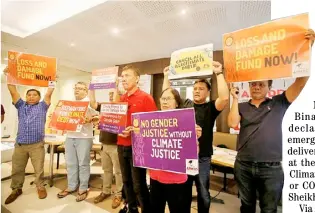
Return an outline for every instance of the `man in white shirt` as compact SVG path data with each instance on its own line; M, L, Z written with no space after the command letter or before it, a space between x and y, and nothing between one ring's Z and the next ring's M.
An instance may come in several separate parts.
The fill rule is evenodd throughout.
M92 147L93 143L93 130L92 117L98 114L96 111L89 107L86 114L85 122L82 126L81 132L67 132L67 135L65 143L65 152L67 171L68 187L56 195L60 198L66 197L66 196L79 190L76 200L78 202L83 200L87 197L88 189L88 184L90 176L90 151ZM88 85L83 82L79 82L75 84L74 90L75 100L78 101L84 101L89 102L88 96Z

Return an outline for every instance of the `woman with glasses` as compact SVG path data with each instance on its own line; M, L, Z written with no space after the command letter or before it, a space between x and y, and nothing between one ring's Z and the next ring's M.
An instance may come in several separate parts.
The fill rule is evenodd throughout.
M150 170L150 192L152 213L164 213L166 204L167 202L170 213L185 213L190 212L190 208L186 209L183 205L185 194L185 184L188 178L187 174L181 174L159 170ZM172 110L182 108L182 101L179 94L177 90L172 88L166 88L162 93L160 100L161 110ZM201 135L201 129L199 126L195 126L198 139Z

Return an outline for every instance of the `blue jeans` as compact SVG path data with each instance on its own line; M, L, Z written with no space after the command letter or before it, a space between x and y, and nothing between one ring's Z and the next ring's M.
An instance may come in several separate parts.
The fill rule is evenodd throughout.
M267 162L263 163L247 162L236 160L234 167L235 178L238 185L240 195L241 203L241 213L255 213L256 209L256 191L258 191L259 197L259 202L261 213L277 213L277 205L281 197L284 180L284 176L282 167L280 162Z
M65 142L65 153L67 170L68 188L70 191L77 189L78 185L80 191L88 190L88 184L90 176L90 153L92 146L93 142L93 138L67 138Z
M211 157L200 157L199 160L199 174L195 176L188 176L188 180L186 184L187 187L185 195L187 196L186 201L184 205L190 205L185 208L186 209L190 209L191 204L192 200L192 189L193 181L195 181L197 192L197 199L198 213L209 213L210 207L210 203L211 201L209 189L210 189L210 172L211 164L210 166Z

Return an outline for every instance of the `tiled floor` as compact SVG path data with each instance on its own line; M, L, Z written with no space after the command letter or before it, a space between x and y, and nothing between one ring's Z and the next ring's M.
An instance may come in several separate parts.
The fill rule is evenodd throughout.
M31 175L26 177L22 195L13 203L8 205L4 205L4 201L10 193L10 180L2 181L1 192L1 199L2 205L1 212L10 213L35 213L39 212L56 213L89 213L91 212L96 213L100 212L105 213L118 213L119 209L113 210L111 207L111 199L108 199L101 203L97 204L93 203L94 198L100 193L102 184L101 178L97 175L92 176L90 182L91 188L88 197L85 201L77 203L75 200L75 194L59 200L56 195L60 190L65 188L67 184L66 177L60 177L56 179L53 187L47 186L48 197L43 200L38 200L35 186L29 184L35 178ZM224 200L224 204L213 202L212 201L210 213L238 213L239 211L240 202L236 195L237 189L233 180L229 180L229 186L228 193L220 192L216 198ZM211 195L215 196L222 187L222 179L219 175L221 174L216 172L215 176L211 175ZM2 178L9 175L11 168L10 163L6 163L1 165ZM92 173L97 174L102 172L99 163L94 163L92 169ZM61 173L65 174L64 157L61 155L61 166L57 173ZM196 207L197 205L196 201L193 201L191 213L197 213ZM45 164L45 170L48 171L49 156L47 154ZM26 171L29 172L33 172L33 169L29 161ZM260 213L259 208L257 208L257 213ZM195 189L193 194L196 195ZM170 211L166 210L165 212L167 213Z

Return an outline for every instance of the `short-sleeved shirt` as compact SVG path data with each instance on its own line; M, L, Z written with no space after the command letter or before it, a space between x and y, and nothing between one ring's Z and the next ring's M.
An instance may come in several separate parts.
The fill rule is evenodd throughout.
M104 131L100 131L99 139L99 143L100 142L104 144L110 145L114 145L117 144L117 134L112 133ZM101 105L99 102L96 110L97 110L99 113L101 109Z
M242 161L259 162L278 162L282 161L282 122L284 115L290 104L286 97L285 93L275 96L271 99L268 98L257 107L250 102L239 103L239 113L241 117L240 126L240 130L237 143L237 152L238 150L237 159Z
M202 129L202 134L200 138L198 139L199 143L199 157L210 157L213 153L213 129L215 121L217 117L220 113L222 111L218 111L215 106L215 101L211 101L203 104L197 104L192 101L188 99L187 98L184 102L184 106L185 108L189 108L193 107L195 111L195 117L197 125L199 125Z
M5 111L3 105L1 103L1 115L4 115L5 113Z
M17 135L16 142L20 144L32 144L37 143L43 141L45 136L45 132L46 114L49 107L44 101L42 101L36 104L32 105L27 104L26 102L21 99L19 99L15 105L18 111L18 130Z
M82 125L82 128L80 132L76 132L68 131L67 134L67 138L93 138L93 124L91 123L87 123ZM97 111L96 111L89 106L88 107L86 115L87 117L91 117L95 115L97 115ZM85 99L79 100L80 101L89 102L89 98L87 97L83 98ZM77 99L76 101L78 101Z
M156 105L152 96L139 89L129 96L128 95L127 93L122 96L121 95L120 101L123 102L128 102L127 121L127 127L132 125L131 124L131 115L132 113L145 112L157 111L157 109ZM130 136L126 138L118 136L118 140L117 144L119 145L126 146L131 146L131 138Z

